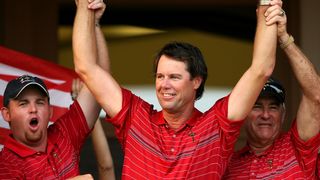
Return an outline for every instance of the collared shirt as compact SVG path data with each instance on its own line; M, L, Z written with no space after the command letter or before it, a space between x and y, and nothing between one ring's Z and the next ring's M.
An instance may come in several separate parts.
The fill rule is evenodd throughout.
M276 180L294 179L309 180L316 179L316 166L317 154L320 142L320 136L318 135L306 141L301 140L298 135L296 123L295 123L288 133L282 134L276 139L272 146L267 149L264 153L257 155L252 151L248 145L233 155L227 169L225 177L222 179L235 179L239 180L260 179L278 179Z
M83 113L78 103L76 101L70 108L70 110L52 125L48 129L48 142L46 152L38 152L31 149L18 142L10 136L5 141L3 150L0 153L0 179L64 179L78 175L79 175L79 159L80 149L90 131Z
M233 147L240 132L240 127L244 121L231 121L227 119L228 100L229 96L220 100L212 107L207 112L203 113L195 109L190 119L176 131L171 129L163 117L162 111L158 112L153 110L153 106L144 101L127 90L123 89L123 106L121 111L113 118L107 120L115 126L116 134L122 145L124 150L124 163L122 173L122 179L216 179L220 179L226 168L227 163L233 151Z

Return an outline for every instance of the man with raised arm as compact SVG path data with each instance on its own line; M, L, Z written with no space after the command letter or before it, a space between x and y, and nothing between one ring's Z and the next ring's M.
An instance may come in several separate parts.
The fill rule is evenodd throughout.
M113 124L116 130L116 134L122 145L124 153L123 179L190 179L194 178L213 179L221 179L233 150L234 144L238 136L243 119L248 115L264 84L272 73L275 65L276 40L277 26L266 26L264 14L267 9L283 2L279 0L274 0L264 6L259 6L257 14L257 29L255 37L253 57L251 65L241 78L229 95L221 99L207 111L203 113L194 108L194 102L202 96L207 75L207 68L200 50L191 44L180 42L172 42L165 45L159 52L154 64L156 94L162 110L158 112L149 104L126 89L121 87L109 72L103 70L96 63L96 49L94 30L94 14L86 9L87 0L80 0L75 20L73 35L73 41L75 68L80 77L92 92L108 116L107 120Z
M293 37L287 33L286 26L286 16L283 10L279 7L269 10L271 10L266 18L267 25L274 25L276 22L278 26L278 39L280 46L286 54L302 92L302 96L296 117L289 131L285 133L281 133L281 128L285 118L285 90L279 82L271 79L266 83L260 95L245 122L245 129L247 133L247 145L242 149L234 154L228 166L224 179L237 179L241 180L252 179L306 179L310 180L320 178L316 173L316 167L317 159L320 143L320 136L319 132L320 128L320 78L315 68L305 55L301 51L294 42Z
M79 179L92 179L92 176L88 174L79 176L79 170L80 150L86 138L89 134L97 119L101 109L89 90L85 87L80 90L77 100L71 105L69 110L53 124L47 127L52 114L52 107L50 107L50 97L44 81L40 78L28 75L22 75L8 82L3 97L3 106L1 109L2 116L9 124L12 133L6 138L3 149L0 153L0 179L66 179L70 178ZM105 6L100 0L94 0L88 5L88 10L97 12L94 20L98 22L104 10ZM97 46L101 47L101 51L93 53L99 55L99 57L106 57L104 43L96 42ZM104 70L108 70L108 61L103 60L103 64L98 62L99 66ZM97 27L96 36L103 38L103 35Z

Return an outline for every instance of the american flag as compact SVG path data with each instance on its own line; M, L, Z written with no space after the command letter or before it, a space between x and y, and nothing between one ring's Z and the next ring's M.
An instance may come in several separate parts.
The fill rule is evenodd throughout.
M65 112L68 108L72 101L70 94L71 89L72 81L76 77L76 73L72 70L58 65L48 61L19 52L0 46L0 107L4 106L3 105L3 94L8 81L21 75L26 74L39 77L44 81L47 86L50 96L50 103L53 108L54 114L51 120L51 124L52 123ZM4 121L2 116L0 113L0 150L4 141L5 136L10 132L8 123Z

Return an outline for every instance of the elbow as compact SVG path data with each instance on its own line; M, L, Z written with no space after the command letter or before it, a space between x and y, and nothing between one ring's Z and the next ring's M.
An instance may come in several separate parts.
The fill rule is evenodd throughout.
M81 77L85 76L86 72L87 71L83 68L76 66L75 67L75 72Z
M313 98L314 98L314 101L317 107L320 107L320 93L316 94Z
M269 67L265 68L254 67L251 69L258 79L262 79L267 80L271 77L274 69L274 66L270 65Z
M271 77L275 67L276 61L275 62L275 57L272 55L264 55L266 56L258 57L254 57L253 64L252 62L251 68L253 71L258 77L267 78Z
M89 68L88 67L87 65L83 64L79 61L75 58L77 57L75 57L74 64L75 71L80 77L81 78L86 77L88 73Z
M261 74L262 76L268 79L268 78L272 76L275 66L275 60L274 60L270 62L274 62L267 65L263 68L262 67Z
M103 165L99 163L98 162L98 167L100 172L105 174L106 173L114 170L114 167L112 163L105 164Z

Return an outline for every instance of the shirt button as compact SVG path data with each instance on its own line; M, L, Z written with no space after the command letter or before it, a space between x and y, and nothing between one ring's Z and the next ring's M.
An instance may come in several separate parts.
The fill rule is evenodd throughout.
M252 162L257 163L257 160L255 160Z
M171 137L176 138L176 134L172 134L174 135Z
M174 148L171 148L171 152L174 152L175 151Z
M251 175L254 176L256 174L252 172Z

